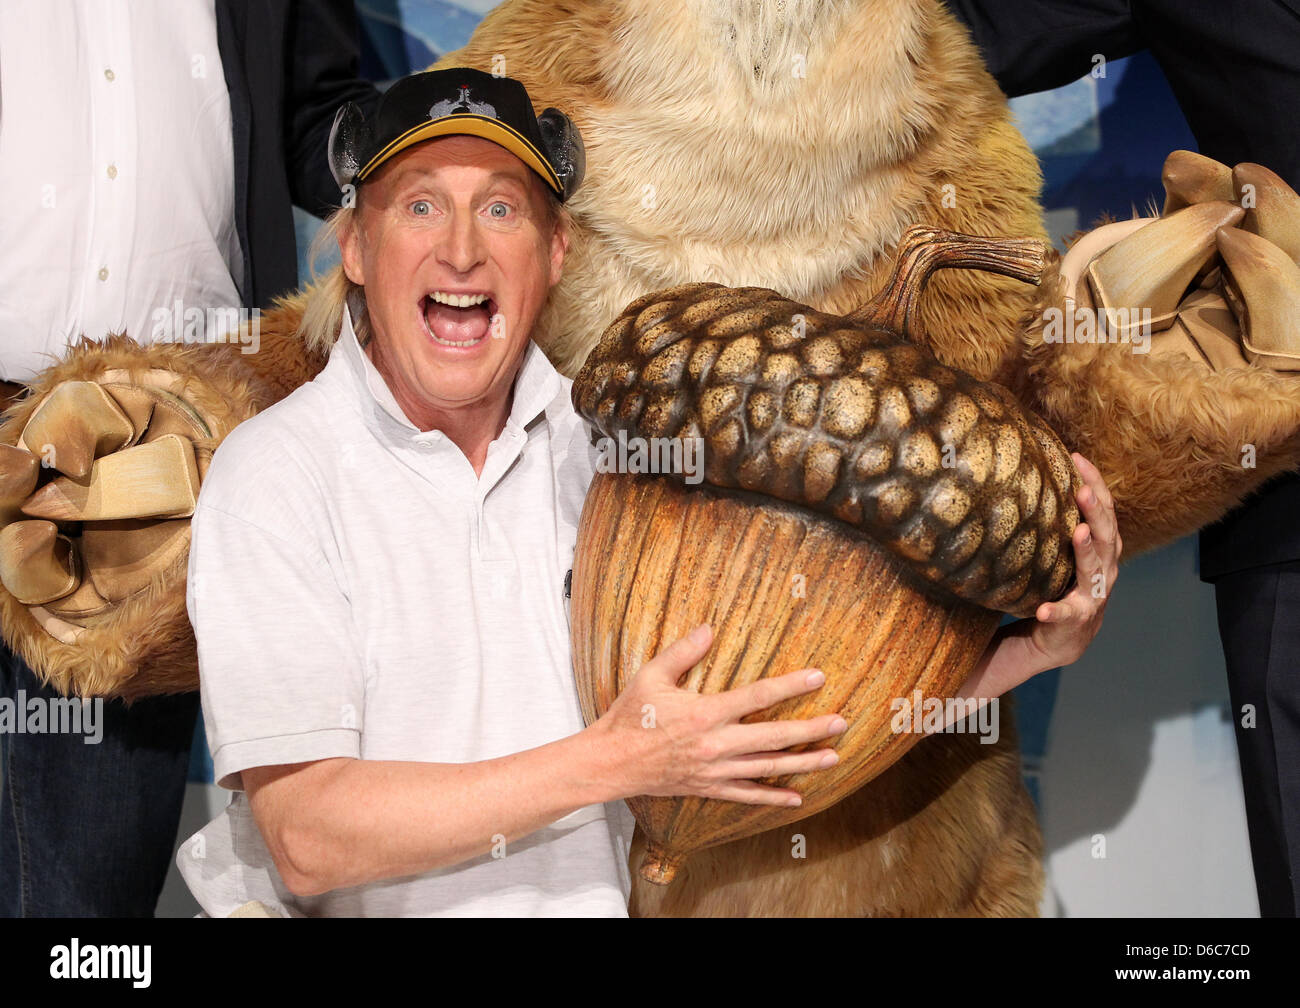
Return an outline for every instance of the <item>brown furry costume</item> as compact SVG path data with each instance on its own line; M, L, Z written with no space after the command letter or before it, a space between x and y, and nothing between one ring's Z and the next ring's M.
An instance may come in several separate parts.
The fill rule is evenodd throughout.
M101 343L84 340L70 349L64 361L42 372L25 397L6 410L0 430L0 443L14 444L45 395L61 382L95 380L114 370L127 372L131 383L163 386L187 402L202 417L213 436L195 443L199 472L203 474L217 444L239 423L282 398L320 370L325 359L306 350L296 333L302 298L285 302L286 310L271 314L262 328L259 352L245 355L233 347L157 345L146 349L124 336L114 336ZM0 589L0 613L7 642L67 695L120 697L128 701L148 696L193 690L198 678L196 647L186 613L185 584L188 549L154 576L151 584L114 609L109 620L76 627L22 604L7 590Z
M919 222L969 234L1045 237L1038 200L1041 176L1032 151L1011 124L1008 106L961 26L934 0L786 0L782 4L693 0L510 1L490 12L466 47L440 62L502 72L524 82L537 108L555 106L572 115L587 145L588 179L569 205L576 227L565 270L534 336L561 370L573 375L609 319L643 292L697 280L768 287L824 311L845 314L883 287L904 229ZM777 831L698 853L670 888L636 882L631 909L640 914L1030 915L1042 891L1041 841L1033 809L1021 783L1015 731L1005 730L995 746L957 733L927 739L881 776L838 805L798 824L809 856L792 860L788 830ZM1032 288L981 273L949 271L936 276L922 304L922 327L936 356L981 378L1002 380L1043 411L1064 439L1096 460L1116 493L1126 543L1166 541L1221 513L1251 486L1215 480L1228 463L1194 443L1198 433L1152 415L1152 405L1190 394L1223 445L1239 432L1175 365L1150 362L1106 379L1122 390L1119 413L1091 389L1109 363L1095 350L1047 353L1030 322L1060 296L1050 276L1038 301ZM264 319L263 334L295 331L305 310L306 359L261 370L293 376L280 393L317 368L336 332L343 286L336 277ZM1262 467L1294 466L1300 415L1265 375L1259 385L1278 400L1276 434ZM1168 468L1196 464L1195 477L1215 490L1168 517L1187 484L1181 471L1144 471L1148 458L1132 451L1159 427ZM21 650L39 665L43 653L25 609L3 593L4 617ZM140 351L143 366L173 367L174 347ZM138 693L177 687L175 680L148 681L154 666L136 679ZM265 404L252 390L235 396L243 415ZM63 683L74 691L92 691L104 678L93 675ZM41 387L81 373L73 362L46 376ZM29 404L0 431L12 441ZM109 663L119 674L132 660L128 651ZM280 344L290 357L301 348L288 337Z

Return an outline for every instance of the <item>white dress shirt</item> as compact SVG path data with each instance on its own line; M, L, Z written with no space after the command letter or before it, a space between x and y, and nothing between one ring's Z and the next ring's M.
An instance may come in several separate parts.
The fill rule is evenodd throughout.
M124 331L141 342L186 338L170 324L191 307L217 320L216 308L239 308L242 261L235 224L231 116L211 0L5 0L0 5L0 339L0 378L24 382L62 356L70 340ZM223 334L204 330L199 338L218 339Z

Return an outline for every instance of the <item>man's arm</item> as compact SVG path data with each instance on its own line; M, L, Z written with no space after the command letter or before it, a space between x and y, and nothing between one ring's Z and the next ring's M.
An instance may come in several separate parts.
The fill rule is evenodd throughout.
M540 747L496 759L466 764L446 764L338 759L243 770L242 777L256 821L283 881L295 895L307 896L384 879L418 874L456 864L487 852L503 837L508 844L582 807L636 795L696 795L762 804L798 805L796 792L756 784L752 778L809 772L835 765L837 758L829 748L800 753L781 752L794 744L822 741L847 726L836 714L798 721L739 724L741 717L821 687L824 675L805 669L711 697L678 688L678 680L705 655L713 638L704 627L647 662L603 717L580 733ZM642 712L648 703L655 709L655 728L646 728Z

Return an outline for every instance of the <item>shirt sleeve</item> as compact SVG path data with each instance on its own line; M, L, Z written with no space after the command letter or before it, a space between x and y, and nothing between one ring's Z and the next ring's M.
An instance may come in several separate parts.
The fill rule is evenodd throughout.
M335 757L359 758L364 696L364 672L354 637L349 602L321 549L313 540L311 516L304 516L297 529L267 529L253 516L234 515L201 498L193 518L187 603L197 642L202 706L218 784L242 791L241 771L251 767L300 763Z

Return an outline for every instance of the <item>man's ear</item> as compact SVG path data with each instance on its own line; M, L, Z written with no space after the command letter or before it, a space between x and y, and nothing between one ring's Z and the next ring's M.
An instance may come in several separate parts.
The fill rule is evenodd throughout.
M359 210L353 209L346 219L342 222L338 234L339 245L344 273L353 283L364 286L365 282L360 234Z
M551 255L550 286L555 286L561 278L563 262L567 253L569 245L569 232L565 215L561 212L557 214L554 230L551 241Z

